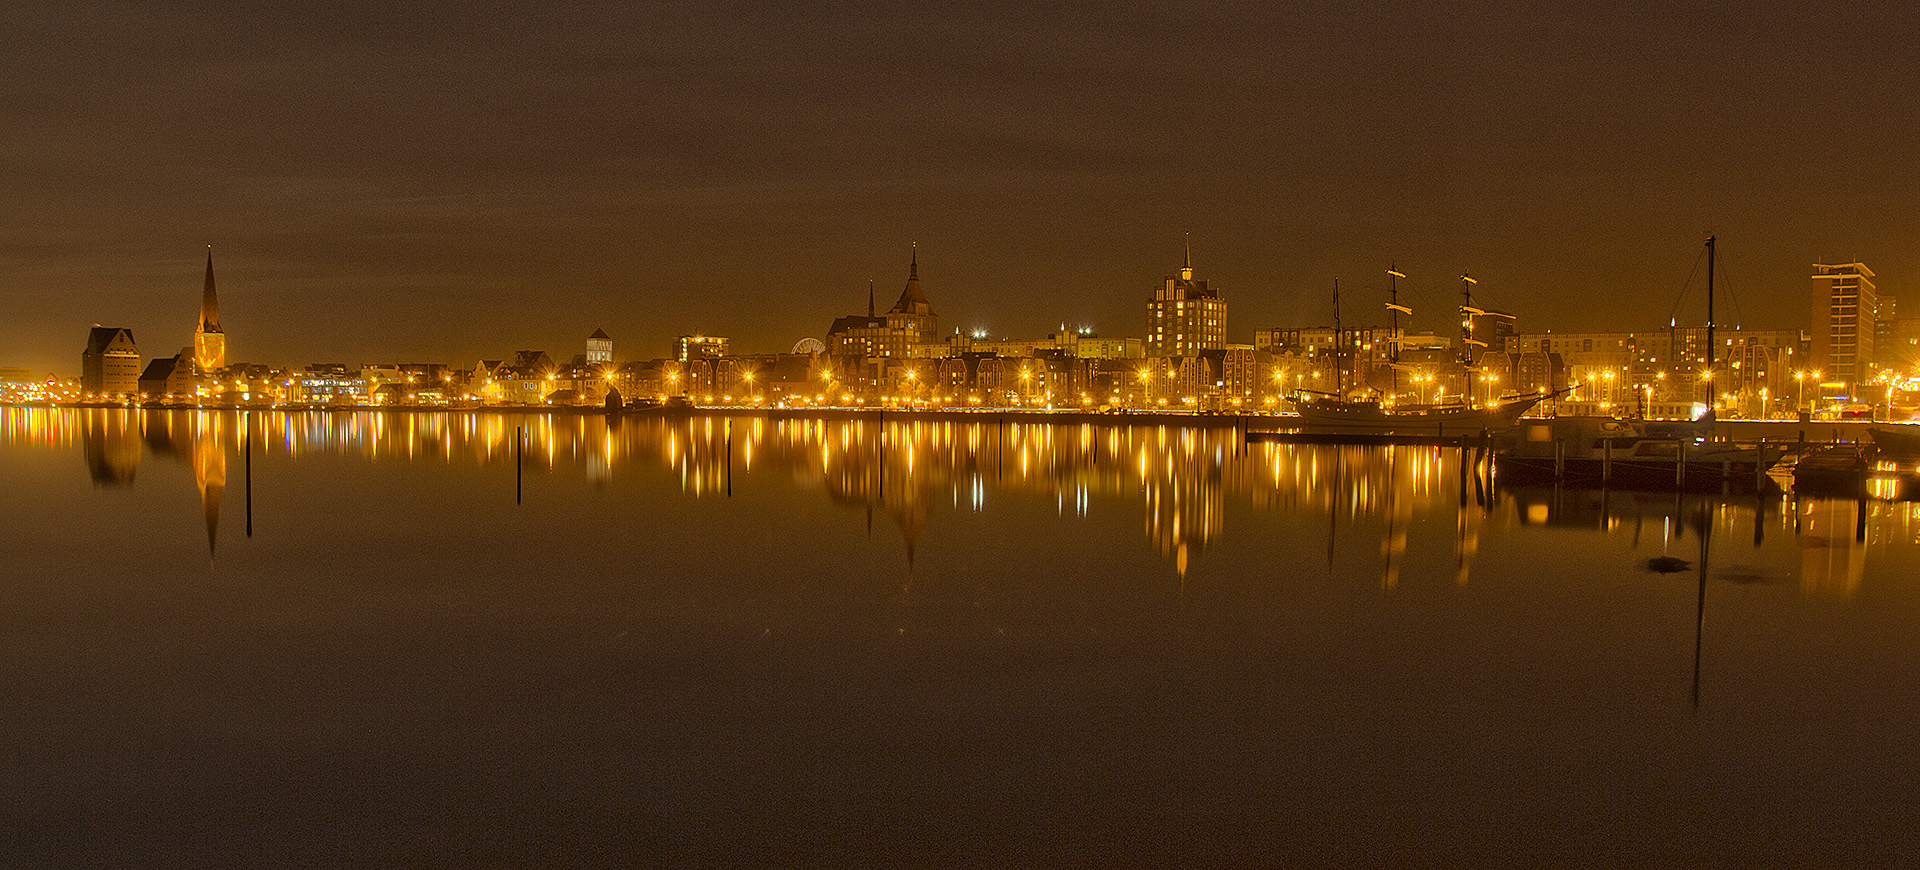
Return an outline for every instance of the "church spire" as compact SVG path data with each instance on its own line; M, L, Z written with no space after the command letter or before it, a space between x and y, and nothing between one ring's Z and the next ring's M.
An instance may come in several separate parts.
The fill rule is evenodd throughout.
M212 262L211 246L209 244L202 304L198 321L194 334L194 358L201 371L209 373L224 369L226 365L226 353L224 333L220 324Z
M1190 240L1190 233L1183 233L1183 266L1181 272L1182 281L1192 281L1193 269L1191 265Z
M208 245L205 278L199 332L221 332L215 286L211 245Z
M917 242L913 248L910 263L910 269L908 281L899 299L888 314L910 314L930 317L934 314L920 286L920 280L917 274ZM931 334L931 325L925 330Z

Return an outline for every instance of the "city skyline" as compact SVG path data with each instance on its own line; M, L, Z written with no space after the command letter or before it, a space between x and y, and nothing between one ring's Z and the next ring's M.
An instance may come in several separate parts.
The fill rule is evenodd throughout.
M785 353L801 353L804 346L812 345L815 353L836 356L890 357L902 359L916 355L909 351L930 349L932 345L949 346L949 340L966 333L989 348L1008 341L1024 347L1037 339L1069 334L1145 343L1146 357L1182 357L1200 353L1198 346L1177 352L1171 345L1154 351L1152 338L1167 315L1158 313L1159 298L1178 286L1194 285L1217 306L1221 306L1219 291L1207 291L1208 280L1197 279L1189 240L1184 248L1182 266L1175 273L1163 277L1160 287L1149 288L1145 328L1131 332L1101 333L1085 323L1061 323L1055 327L1044 327L1039 335L996 334L986 330L943 327L933 331L919 330L907 345L881 350L865 338L855 343L859 346L838 347L837 342L843 328L862 318L855 316L837 318L826 331L804 335L793 348L737 348L739 355L750 357L770 357ZM597 325L589 336L570 344L564 340L551 348L540 348L538 352L555 350L564 361L567 348L583 341L588 349L585 360L594 363L687 360L689 341L719 349L703 349L701 356L725 357L732 353L730 336L680 332L658 349L645 344L638 352L609 335ZM220 328L211 247L207 251L203 293L190 344L181 349L181 357L192 358L201 370L212 371L224 368L224 333ZM1704 318L1627 330L1568 329L1550 326L1522 329L1516 334L1537 336L1559 334L1627 336L1638 335L1652 337L1678 330L1690 333L1705 329L1707 324ZM500 348L488 348L461 358L433 360L403 353L359 359L339 358L309 361L303 365L376 365L384 363L424 363L445 364L510 355ZM1392 306L1376 311L1366 299L1347 299L1341 304L1346 330L1361 336L1383 329L1382 322L1393 317ZM1212 339L1211 347L1251 347L1265 349L1261 342L1287 330L1314 332L1328 332L1326 324L1296 323L1252 327L1247 341L1233 334ZM918 277L918 245L910 247L907 285L890 316L901 313L899 307L915 299L917 312L931 316ZM1422 329L1409 320L1404 333L1449 343L1455 340L1447 334L1456 316L1444 296L1453 290L1437 290L1431 295L1446 319L1438 329ZM1750 330L1746 324L1729 321L1723 313L1716 320L1729 340L1746 331L1756 334L1781 332L1779 328L1756 327ZM302 362L272 359L235 360L236 364L288 370L301 369ZM116 331L131 336L131 327L105 327L95 324L85 350L87 355L95 354L100 335ZM1806 326L1786 327L1787 331L1799 331L1803 343L1811 339L1817 345L1822 331L1811 326L1820 316L1816 310ZM1834 269L1865 268L1862 263L1844 265L1813 264L1816 283ZM869 282L869 320L873 317L875 283ZM1688 291L1697 295L1701 289L1694 286L1696 275L1690 277ZM157 360L168 356L163 351L143 354ZM1405 275L1396 269L1385 273L1405 281ZM64 378L71 374L55 368L50 374ZM933 357L958 353L950 347ZM1225 308L1208 309L1216 318ZM1512 321L1515 317L1504 312L1493 312ZM1455 281L1479 282L1462 275ZM524 354L536 352L517 348L513 353ZM927 349L913 342L926 341ZM818 337L827 337L827 343L821 344ZM896 335L894 341L909 341ZM1370 287L1362 293L1373 295ZM83 364L82 378L88 376Z
M1520 315L1524 330L1639 331L1704 319L1695 260L1708 232L1720 236L1724 326L1804 328L1810 263L1866 261L1896 299L1919 267L1906 174L1920 147L1906 113L1916 25L1893 9L1757 6L1730 20L1706 10L1472 10L1207 7L1086 14L1007 7L797 10L745 7L544 12L348 4L340 9L234 11L221 4L174 6L142 16L81 4L22 15L23 49L5 60L15 133L2 169L14 208L0 273L10 314L0 332L0 365L70 375L88 325L130 328L150 356L190 345L199 252L218 248L229 360L283 365L401 358L459 361L522 347L570 348L604 328L627 359L662 355L677 334L727 334L741 350L781 351L862 303L868 280L896 283L902 252L917 241L943 327L1018 337L1085 325L1108 337L1141 334L1140 296L1177 269L1188 232L1195 264L1232 303L1226 340L1247 343L1254 329L1327 323L1332 278L1362 301L1395 264L1418 330L1447 331L1454 279L1470 269L1487 304Z

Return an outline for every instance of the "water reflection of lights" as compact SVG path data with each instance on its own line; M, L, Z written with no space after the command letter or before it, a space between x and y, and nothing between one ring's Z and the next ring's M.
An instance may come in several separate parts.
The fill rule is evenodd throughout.
M224 481L224 456L236 455L248 433L259 451L294 461L313 454L482 464L513 463L515 434L524 433L528 466L576 473L597 483L612 480L625 465L655 466L672 472L690 496L716 495L729 490L729 474L776 472L837 501L883 510L917 534L934 506L982 511L991 492L1023 492L1050 497L1059 513L1090 518L1107 505L1140 511L1143 532L1165 559L1188 566L1225 532L1230 505L1337 518L1347 535L1380 533L1383 586L1399 583L1397 566L1415 523L1452 516L1459 579L1465 580L1485 523L1569 526L1608 531L1652 521L1667 544L1689 533L1675 513L1617 494L1597 507L1582 507L1582 496L1549 501L1518 494L1497 507L1470 491L1461 499L1458 451L1429 447L1353 447L1238 442L1236 430L1077 423L1055 426L1013 421L785 420L756 417L605 417L584 415L345 412L245 412L176 410L0 408L0 434L8 446L83 448L96 481L115 486L131 480L144 450L192 459L209 504ZM1775 526L1826 543L1818 588L1844 592L1857 576L1860 545L1850 536L1853 502L1815 512L1782 506L1765 515ZM1863 516L1872 540L1914 541L1920 529L1920 504L1875 501ZM1721 506L1709 513L1715 532L1733 536L1755 524L1754 507ZM1875 488L1875 495L1891 495L1891 483Z

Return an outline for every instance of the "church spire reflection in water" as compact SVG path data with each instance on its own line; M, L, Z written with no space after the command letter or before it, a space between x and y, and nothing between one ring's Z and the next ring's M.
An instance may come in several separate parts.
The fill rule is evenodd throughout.
M200 500L210 556L216 549L222 498L226 484L228 443L233 436L234 416L231 412L184 411L178 410L154 411L120 408L78 409L83 452L94 484L102 486L130 486L140 465L143 446L156 456L184 461L192 468Z

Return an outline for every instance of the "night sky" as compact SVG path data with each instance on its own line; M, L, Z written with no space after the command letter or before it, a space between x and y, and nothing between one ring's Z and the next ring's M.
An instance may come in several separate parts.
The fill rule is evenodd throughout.
M1250 342L1253 328L1328 324L1333 278L1349 289L1348 324L1380 313L1389 262L1403 270L1418 329L1450 330L1460 271L1480 278L1478 302L1518 314L1522 330L1634 330L1705 319L1701 241L1719 235L1723 326L1806 328L1809 263L1863 259L1896 296L1918 285L1920 18L1902 4L1629 2L1586 4L1127 3L1058 10L1017 3L609 3L598 8L496 3L66 3L11 9L0 64L1 364L74 375L91 324L130 327L148 358L190 344L207 244L212 244L232 362L471 362L533 347L571 358L596 327L614 336L618 359L662 357L678 333L728 334L739 352L779 352L865 306L869 278L886 306L902 289L911 244L942 326L1029 337L1066 325L1138 336L1149 288L1180 265L1182 234L1191 233L1195 268L1228 298L1230 341Z

